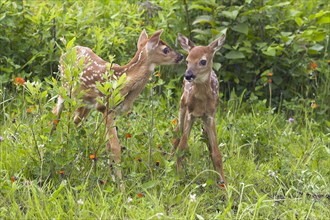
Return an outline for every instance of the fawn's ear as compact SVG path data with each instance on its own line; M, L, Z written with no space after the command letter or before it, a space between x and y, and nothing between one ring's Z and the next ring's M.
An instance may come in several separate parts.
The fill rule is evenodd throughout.
M141 49L143 45L144 42L148 39L148 35L145 29L144 28L140 35L138 40L137 47L139 49Z
M157 31L152 35L148 41L146 46L148 51L150 51L157 47L159 43L160 39L160 35L162 34L163 30L159 30Z
M194 43L189 39L180 33L178 33L178 35L177 39L183 49L188 52L194 47Z
M209 47L215 52L219 50L223 45L225 41L226 36L225 34L215 40L207 46Z

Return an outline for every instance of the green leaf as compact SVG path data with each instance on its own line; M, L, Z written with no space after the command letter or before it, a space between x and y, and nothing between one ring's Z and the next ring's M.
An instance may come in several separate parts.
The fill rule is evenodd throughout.
M239 13L239 10L235 10L231 11L222 11L221 14L226 17L230 19L235 20Z
M141 186L143 189L147 189L152 188L157 185L159 181L155 180L150 180L152 181L149 181L145 183Z
M192 24L194 25L197 24L203 24L208 23L212 25L214 24L214 22L212 16L206 15L200 15L202 16L198 16L194 21Z
M299 27L303 25L304 22L303 21L300 17L295 17L295 21Z
M276 49L270 46L270 47L267 48L267 50L263 50L262 53L268 56L273 56L273 58L276 54Z
M195 9L202 10L208 12L212 12L212 8L200 5L193 5L189 7L189 10Z
M320 52L319 51L323 50L324 46L319 44L316 44L314 45L308 49L313 50Z
M66 50L68 50L73 47L74 43L76 39L76 37L75 37L69 41L66 46Z
M242 52L233 50L229 52L224 56L228 59L240 59L245 58L245 56Z
M219 63L215 63L217 62L213 63L213 68L217 71L221 68L221 64Z
M248 34L248 29L249 31L248 25L246 23L243 23L236 25L231 28L233 30L237 32L242 33L246 35Z
M328 15L325 16L321 18L317 21L317 24L329 24L330 22L330 16Z

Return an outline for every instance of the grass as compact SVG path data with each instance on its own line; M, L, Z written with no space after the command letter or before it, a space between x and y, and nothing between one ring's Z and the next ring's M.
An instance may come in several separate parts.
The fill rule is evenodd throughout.
M330 156L329 146L330 140L329 129L320 122L314 120L315 109L301 106L301 114L295 116L293 122L289 121L285 113L275 113L268 108L263 100L250 100L243 102L241 97L232 96L230 100L222 103L217 116L218 143L224 158L225 175L229 184L227 190L221 190L216 185L216 180L207 148L201 135L201 127L197 122L190 136L190 151L185 172L181 177L175 173L175 157L170 156L171 145L178 109L178 99L168 98L179 94L171 94L168 86L165 86L166 95L161 95L155 90L151 93L152 88L163 83L159 78L155 83L149 85L134 107L131 113L118 119L118 132L123 148L122 163L125 191L121 191L109 173L108 162L108 155L105 149L105 131L101 115L94 111L78 128L72 123L73 109L80 104L75 102L68 103L55 135L49 135L54 117L51 112L54 103L52 98L58 91L53 82L27 83L23 86L17 85L15 92L9 92L4 88L0 88L2 96L0 103L0 136L4 139L0 141L1 158L0 165L0 219L7 219L202 219L325 219L330 216L329 205L329 179Z

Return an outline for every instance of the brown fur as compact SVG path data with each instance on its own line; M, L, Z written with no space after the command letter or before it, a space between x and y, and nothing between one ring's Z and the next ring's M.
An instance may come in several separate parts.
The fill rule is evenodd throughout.
M207 46L196 46L187 38L179 33L178 40L182 47L184 49L189 52L189 53L186 59L187 63L183 88L183 92L180 103L179 121L179 125L178 129L181 134L181 138L175 140L174 144L174 148L184 152L188 149L188 139L193 124L196 118L201 118L204 124L204 132L207 134L208 140L207 144L214 167L219 174L220 183L225 183L225 179L223 170L222 157L217 144L215 119L217 107L219 102L218 81L217 77L212 69L214 53L220 49L224 42L225 38L224 35ZM179 154L177 160L177 170L180 171L184 158L184 154Z
M126 73L126 78L123 87L120 91L120 93L124 99L119 105L109 109L105 106L98 103L95 99L104 95L96 89L96 82L104 82L103 74L107 72L110 64L99 57L89 48L78 46L74 48L77 52L77 63L82 57L84 60L84 67L80 79L80 91L84 91L83 100L87 105L77 109L74 121L77 124L88 115L92 104L99 111L103 113L107 129L107 136L109 140L107 144L107 149L112 151L113 160L117 165L121 160L121 147L117 136L117 132L115 128L115 117L120 113L128 111L132 106L135 100L145 87L156 65L166 65L175 64L181 61L183 56L173 50L164 42L160 38L162 30L155 32L149 39L145 30L143 30L139 38L137 45L138 49L135 55L129 63L123 66L115 65L111 66L115 76L119 76ZM59 120L63 107L63 98L59 96L57 105L53 111ZM60 70L63 76L64 70L63 60L67 54L63 54L60 60ZM121 179L123 177L119 168L116 172L117 176ZM164 53L164 48L168 48L168 53ZM52 132L56 129L56 123L53 127Z

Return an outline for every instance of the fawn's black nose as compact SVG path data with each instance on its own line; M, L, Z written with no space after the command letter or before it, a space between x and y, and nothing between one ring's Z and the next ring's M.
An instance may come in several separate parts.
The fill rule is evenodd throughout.
M187 81L191 81L196 78L195 77L195 76L191 70L187 70L185 73L184 77Z
M184 56L182 54L178 54L176 61L178 63L183 60Z

